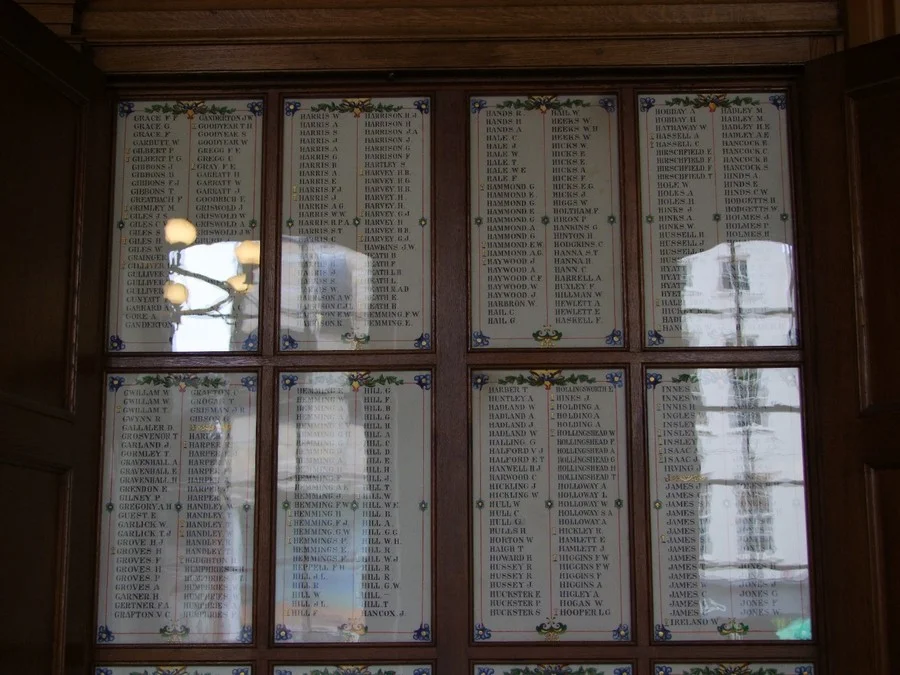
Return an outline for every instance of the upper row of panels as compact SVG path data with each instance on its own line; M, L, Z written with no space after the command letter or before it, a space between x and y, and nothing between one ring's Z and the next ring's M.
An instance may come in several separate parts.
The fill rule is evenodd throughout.
M650 347L756 347L798 344L791 179L786 93L760 91L735 93L647 93L637 96L643 268L643 334L625 335L619 120L620 102L615 95L577 94L470 97L469 104L469 348L622 348L628 341ZM433 346L432 232L444 224L434 219L432 165L431 98L422 96L396 98L282 99L282 118L279 348L283 351L342 350L430 350ZM114 352L191 352L258 351L259 342L264 101L263 100L121 101L118 106L108 349Z

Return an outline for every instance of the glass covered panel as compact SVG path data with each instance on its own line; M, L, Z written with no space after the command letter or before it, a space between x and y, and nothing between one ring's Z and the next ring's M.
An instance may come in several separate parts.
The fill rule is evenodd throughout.
M263 102L259 100L120 101L118 107L112 234L108 347L109 352L186 352L256 351L258 347L261 187L263 135Z
M289 99L284 101L281 310L280 345L282 351L302 350L389 349L432 349L431 270L431 99L422 96L401 98Z
M107 381L105 451L102 499L97 642L101 644L164 643L248 643L253 641L252 592L253 588L257 375L249 373L153 373L108 375Z
M618 116L616 96L582 93L578 95L472 97L470 101L470 292L472 348L623 347L623 313L618 151Z
M472 415L474 598L473 641L631 641L626 447L627 439L625 380L622 370L541 369L521 371L485 371L472 373Z
M276 533L275 642L431 642L431 374L427 372L354 372L281 373L278 444L278 513Z
M655 370L646 373L654 595L654 640L811 640L810 590L799 377L797 368L730 368L726 369Z
M643 233L645 344L651 347L751 347L796 345L798 340L793 251L793 220L786 93L656 93L639 95L640 162Z

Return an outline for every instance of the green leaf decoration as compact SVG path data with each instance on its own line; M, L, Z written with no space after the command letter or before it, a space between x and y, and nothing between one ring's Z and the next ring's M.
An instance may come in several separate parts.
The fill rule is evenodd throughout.
M562 375L561 370L532 370L527 376L522 374L508 376L498 379L498 384L511 384L537 386L542 386L549 389L552 385L572 385L582 383L596 383L596 378L583 374L570 374L566 376Z
M365 371L347 373L348 383L356 392L360 387L372 387L388 385L400 385L405 384L403 380L397 376L381 374L376 377Z
M528 667L523 668L517 667L508 671L504 671L503 675L546 675L549 673L555 674L560 671L554 670L554 666L549 667L537 666L536 668ZM563 666L565 675L604 675L604 671L597 670L595 667L573 666Z
M221 377L200 376L195 374L155 374L138 377L137 384L143 385L162 386L166 387L179 386L202 388L220 388L227 385L227 381Z
M394 104L374 103L368 98L351 98L344 99L340 102L324 102L311 107L310 110L314 112L328 112L353 113L355 117L359 117L363 113L397 112L403 110L403 106Z
M503 101L496 106L497 109L511 109L531 111L537 110L543 113L549 110L559 110L565 108L571 109L578 107L590 107L590 103L581 99L568 99L560 100L555 96L530 96L524 100L519 99Z
M159 113L172 114L174 118L184 114L190 119L197 115L203 115L207 114L218 115L232 114L237 110L226 106L214 105L216 104L208 105L203 101L178 101L173 104L155 104L145 108L145 112L150 113Z
M665 105L670 106L682 106L697 109L706 107L713 111L719 108L737 107L747 105L760 105L759 101L748 96L744 96L728 97L728 94L698 94L692 97L674 97L665 101Z
M672 378L672 383L697 383L699 380L696 374L689 373L684 373Z
M711 667L710 666L696 667L692 668L688 671L683 671L683 675L786 675L782 672L772 667L762 667L752 671L747 664L741 665L733 664L729 665L721 664L720 665Z

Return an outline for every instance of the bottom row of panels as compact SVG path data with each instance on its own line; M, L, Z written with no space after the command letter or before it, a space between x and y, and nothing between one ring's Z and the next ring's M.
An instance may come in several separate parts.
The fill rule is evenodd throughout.
M652 675L814 675L814 666L807 664L658 664L653 666ZM632 666L625 664L500 664L482 665L473 665L473 675L637 675ZM436 675L430 665L405 664L399 665L288 665L273 666L273 675ZM120 665L116 666L98 666L95 670L95 675L252 675L250 666L218 665L149 666L145 665Z

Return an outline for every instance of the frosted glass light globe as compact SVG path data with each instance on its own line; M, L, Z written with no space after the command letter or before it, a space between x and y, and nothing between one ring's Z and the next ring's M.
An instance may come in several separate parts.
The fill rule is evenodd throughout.
M242 264L250 264L259 265L260 261L260 241L256 240L248 240L242 242L235 247L235 255L238 261Z
M169 281L164 286L164 298L174 305L178 306L182 305L187 301L189 294L187 287L183 284Z
M227 279L226 282L232 289L239 293L246 293L250 288L250 284L246 282L246 274L237 274Z
M196 239L197 235L196 227L189 221L183 218L173 218L168 220L165 226L164 231L166 242L170 244L182 244L188 246L193 244Z

